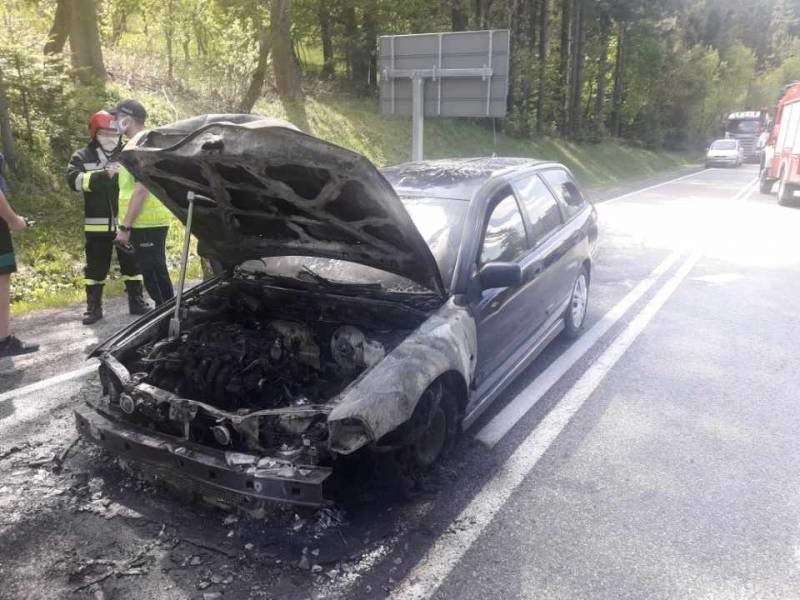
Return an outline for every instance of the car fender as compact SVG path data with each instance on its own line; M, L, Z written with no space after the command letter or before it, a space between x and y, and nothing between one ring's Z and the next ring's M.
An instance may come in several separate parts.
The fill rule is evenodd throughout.
M331 449L340 454L350 454L366 444L378 440L410 419L423 392L439 377L445 373L454 371L460 374L468 385L472 378L477 357L477 337L475 321L465 307L456 305L451 298L376 365L350 386L339 396L328 418Z

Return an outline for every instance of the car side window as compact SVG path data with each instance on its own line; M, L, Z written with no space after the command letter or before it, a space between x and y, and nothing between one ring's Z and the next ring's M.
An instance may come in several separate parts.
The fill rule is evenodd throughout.
M560 202L567 219L572 217L583 209L587 202L575 183L566 171L562 169L548 169L541 172L542 177L549 185Z
M527 251L526 234L522 217L513 194L509 194L496 203L489 216L480 253L480 265L492 262L513 262Z
M534 246L562 225L562 217L556 200L548 188L538 175L534 174L518 181L514 184L525 210L531 228L532 242Z

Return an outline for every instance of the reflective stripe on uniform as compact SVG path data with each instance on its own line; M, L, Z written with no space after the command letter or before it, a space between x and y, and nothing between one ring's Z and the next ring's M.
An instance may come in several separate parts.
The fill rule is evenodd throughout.
M82 174L81 181L81 187L82 191L86 192L90 191L91 172L87 172Z
M101 232L108 233L113 231L109 226L107 220L104 225L92 224L85 224L84 229L85 232Z
M94 280L86 278L85 280L84 278L84 285L88 286L99 285L103 285L105 284L105 280Z
M83 191L83 185L84 173L79 173L76 177L74 184L75 190L79 192Z
M122 275L121 278L124 281L143 281L143 277L140 273L139 275L127 276L129 275Z

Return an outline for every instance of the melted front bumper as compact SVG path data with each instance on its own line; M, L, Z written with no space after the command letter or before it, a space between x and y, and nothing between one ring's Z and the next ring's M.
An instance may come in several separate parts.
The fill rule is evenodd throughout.
M177 480L196 485L198 491L211 490L224 496L283 502L309 506L322 506L330 503L326 496L331 479L332 468L305 465L294 467L283 466L258 469L255 465L228 465L225 452L209 448L160 433L155 433L127 424L122 424L106 416L89 406L81 406L75 410L77 430L87 439L124 459L154 467L163 473L174 475Z

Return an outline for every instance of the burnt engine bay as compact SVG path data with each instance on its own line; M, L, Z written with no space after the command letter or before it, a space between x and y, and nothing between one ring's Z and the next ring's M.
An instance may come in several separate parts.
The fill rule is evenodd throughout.
M305 293L263 285L259 280L233 278L187 300L183 314L181 336L170 340L164 323L115 355L131 374L132 385L125 394L112 380L109 385L110 401L122 407L127 419L143 427L229 451L260 451L276 457L311 464L327 464L330 458L327 448L329 402L365 371L381 360L422 321L418 312L392 303L369 299ZM145 397L139 384L169 393L170 397L195 401L219 410L189 409L190 416L176 415L176 402L159 401L157 393ZM247 427L231 423L224 415L252 416ZM136 406L126 410L125 401Z

